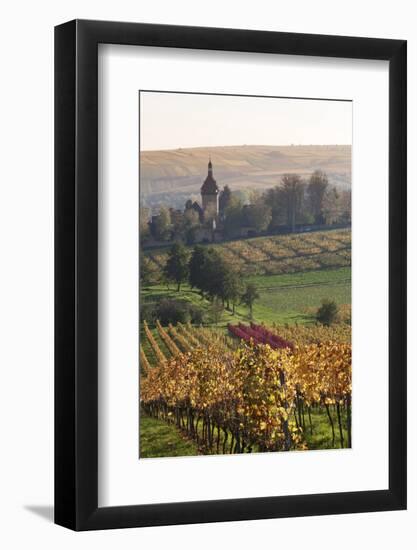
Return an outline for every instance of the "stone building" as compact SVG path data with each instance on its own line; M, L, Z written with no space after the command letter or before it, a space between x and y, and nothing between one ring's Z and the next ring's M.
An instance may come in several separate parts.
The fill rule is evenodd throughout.
M208 174L201 188L202 206L203 216L204 222L214 222L212 227L215 227L218 219L219 211L219 189L213 175L213 169L211 160L210 158L208 165Z

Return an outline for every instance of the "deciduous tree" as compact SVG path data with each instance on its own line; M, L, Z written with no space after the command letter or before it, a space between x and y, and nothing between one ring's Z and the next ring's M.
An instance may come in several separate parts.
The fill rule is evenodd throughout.
M287 225L290 226L293 232L302 212L305 184L302 178L297 174L285 174L282 178L282 192L286 207L287 219Z
M323 224L324 220L323 211L325 194L329 184L327 176L324 172L317 170L311 175L307 189L310 210L314 218L314 222L317 224Z
M230 189L228 185L225 185L219 196L219 210L222 215L225 212L229 205L231 201L232 194Z
M179 293L182 282L183 283L187 281L189 272L188 260L189 260L186 248L181 244L175 243L172 247L168 255L168 258L164 269L164 273L167 279L173 281L177 284L177 290Z
M154 218L152 225L152 230L154 235L156 239L163 240L169 240L170 236L171 224L171 215L169 209L165 207L162 207L159 212L159 215Z
M248 307L250 312L250 317L252 320L253 316L253 305L256 300L259 299L259 294L256 287L253 283L248 283L246 286L245 292L243 294L241 298L241 303Z
M252 227L258 232L265 231L268 227L270 223L272 218L271 211L271 207L259 199L254 203L248 206L245 210L246 218L248 226Z

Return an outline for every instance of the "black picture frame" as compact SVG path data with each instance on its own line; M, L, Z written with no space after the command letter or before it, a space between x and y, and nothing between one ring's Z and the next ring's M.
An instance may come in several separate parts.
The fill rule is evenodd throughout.
M86 530L256 519L378 511L406 509L406 114L406 40L394 40L211 28L206 28L79 20L74 20L55 27L55 523L76 530ZM196 49L380 60L389 61L389 488L384 490L326 494L317 494L113 507L98 507L98 313L98 43Z

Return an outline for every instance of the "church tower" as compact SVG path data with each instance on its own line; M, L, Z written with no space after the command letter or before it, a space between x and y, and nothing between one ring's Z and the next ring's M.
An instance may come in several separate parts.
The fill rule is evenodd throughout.
M209 159L208 168L208 174L201 188L202 204L203 211L204 215L204 220L207 221L211 220L216 221L219 213L219 189L217 185L216 181L213 177L213 171L211 159Z

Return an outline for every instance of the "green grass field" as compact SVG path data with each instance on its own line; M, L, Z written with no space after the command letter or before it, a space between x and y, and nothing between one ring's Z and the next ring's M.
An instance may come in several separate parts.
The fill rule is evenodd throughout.
M244 279L248 282L253 282L257 287L260 297L254 304L253 314L255 321L269 323L310 323L314 321L312 314L313 310L319 307L323 299L330 298L336 301L339 305L351 303L351 271L349 267L312 271L290 274L265 276L254 276ZM164 299L170 299L185 300L203 309L209 317L210 303L206 300L202 299L198 292L187 285L182 286L178 293L172 284L168 290L167 285L155 285L141 288L141 302L158 302ZM225 309L218 326L225 326L229 323L248 320L249 311L245 307L238 305L234 315Z
M312 410L311 414L313 429L313 433L311 433L307 415L306 416L306 428L304 434L305 439L309 450L341 448L337 415L333 407L330 407L330 413L334 422L335 438L335 442L333 443L331 426L324 408L322 407L319 409ZM343 409L341 412L342 422L342 428L345 445L347 440L346 415Z
M196 443L185 438L176 426L154 418L152 418L141 412L140 419L140 458L147 458L193 456L199 454ZM335 411L330 408L331 415L334 423L335 435L334 444L333 441L331 427L326 413L323 408L312 410L311 415L313 430L311 434L307 413L305 416L306 420L306 428L304 433L304 437L308 447L311 450L340 448L340 438L336 415ZM345 414L342 413L343 434L345 443L347 439L346 420ZM222 453L223 441L223 434L221 431L220 446L220 454ZM226 444L226 455L230 450L230 445ZM252 452L257 452L255 447Z
M198 454L198 450L196 444L191 441L185 439L176 427L160 420L141 414L140 417L140 458L147 458L185 456L194 456Z
M309 323L313 321L312 313L321 305L322 300L330 298L339 305L351 303L351 268L339 268L341 269L315 271L295 274L251 277L250 281L254 283L258 289L260 297L255 303L253 313L255 320L267 323Z

